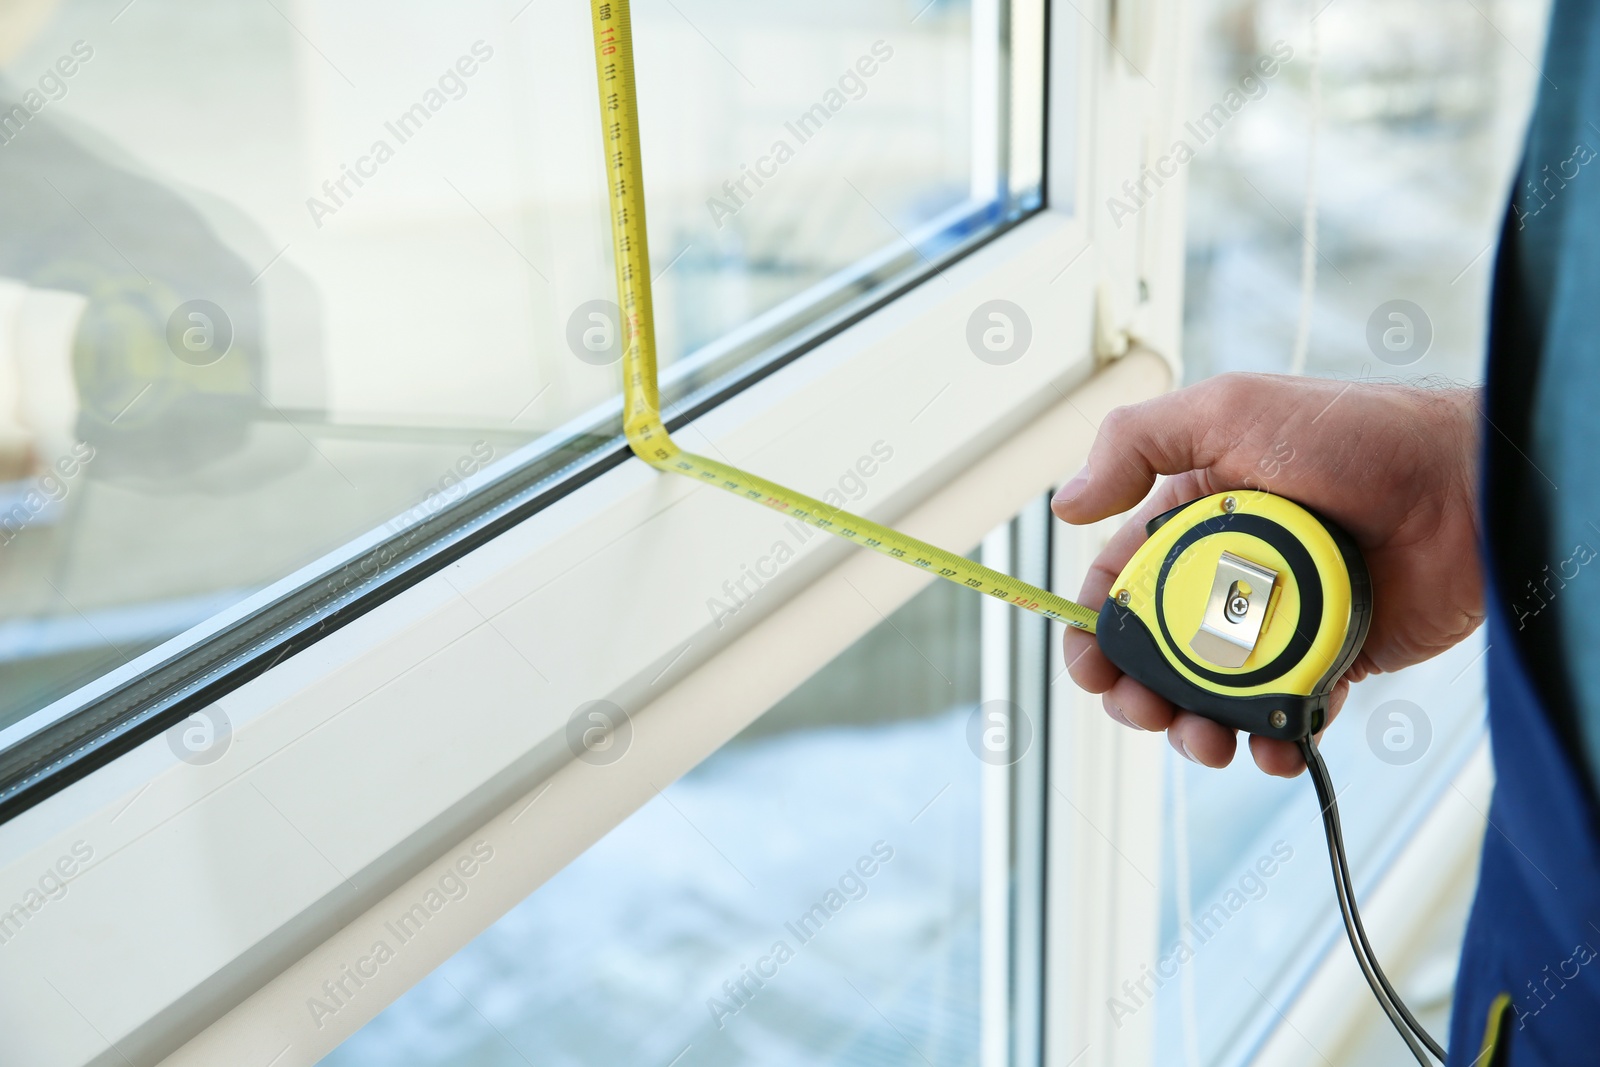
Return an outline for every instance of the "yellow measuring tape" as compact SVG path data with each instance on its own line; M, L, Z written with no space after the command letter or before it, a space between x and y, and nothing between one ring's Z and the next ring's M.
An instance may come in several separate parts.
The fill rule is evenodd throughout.
M624 431L633 453L653 466L715 486L959 584L1093 633L1098 612L932 545L721 462L684 451L675 444L661 422L635 79L628 0L591 0L599 91L619 299L624 319Z

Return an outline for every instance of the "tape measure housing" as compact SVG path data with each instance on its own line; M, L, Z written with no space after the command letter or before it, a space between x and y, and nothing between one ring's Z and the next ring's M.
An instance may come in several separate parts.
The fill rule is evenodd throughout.
M1285 497L1254 491L1213 494L1174 509L1149 523L1150 536L1119 575L1099 615L1096 638L1107 657L1126 674L1185 709L1246 732L1294 741L1318 731L1325 724L1328 697L1361 648L1371 622L1371 580L1356 543L1338 526ZM1240 624L1259 623L1259 630L1239 663L1226 664L1214 614L1219 587ZM1258 588L1270 574L1271 589Z

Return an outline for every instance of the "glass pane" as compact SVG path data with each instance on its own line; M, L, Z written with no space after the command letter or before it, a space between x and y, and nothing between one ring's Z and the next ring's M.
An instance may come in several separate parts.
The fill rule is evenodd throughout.
M985 771L967 738L980 695L980 613L985 601L939 582L899 610L691 773L672 785L326 1058L325 1067L507 1067L523 1064L800 1065L972 1065L979 1062L981 945L1007 927L986 927L980 860L985 848Z
M1353 377L1425 376L1475 380L1482 376L1487 289L1498 235L1535 85L1547 4L1439 5L1418 0L1315 4L1321 43L1322 119L1316 156L1318 280L1306 368L1313 373ZM1299 0L1209 0L1199 6L1193 86L1182 112L1203 137L1188 168L1185 369L1190 381L1229 371L1287 371L1298 322L1310 85L1307 5ZM1244 102L1218 132L1207 111L1232 99ZM1411 317L1414 329L1384 336L1396 309ZM1264 56L1277 73L1253 81L1252 66ZM1271 58L1286 45L1293 56L1279 66ZM1387 306L1405 300L1416 310Z
M532 482L615 440L618 379L607 301L614 296L587 6L510 3L180 3L174 0L67 0L0 13L0 170L7 192L0 282L0 729L254 593L311 580L358 537L381 538L432 514L514 465ZM1001 7L946 0L767 5L685 0L642 6L635 19L661 348L669 403L697 394L923 271L949 249L1037 202L1036 175L1019 190L1006 177L1005 107Z

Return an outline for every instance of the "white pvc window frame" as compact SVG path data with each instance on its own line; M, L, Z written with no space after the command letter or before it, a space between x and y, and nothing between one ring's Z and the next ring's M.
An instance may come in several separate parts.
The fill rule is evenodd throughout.
M0 909L25 908L0 945L0 1051L6 1061L46 1067L132 1063L310 1065L664 786L693 766L930 580L918 571L819 537L806 540L733 617L715 620L707 604L787 536L780 516L630 461L225 697L232 738L221 759L195 766L158 738L0 826ZM1181 69L1132 75L1106 35L1107 7L1060 0L1050 5L1048 208L679 432L682 442L811 492L823 492L882 442L893 458L877 464L858 510L963 552L1081 462L1105 412L1169 387L1172 364L1144 348L1103 366L1103 338L1130 335L1172 355L1181 314L1182 187L1173 183L1133 227L1118 229L1092 206L1141 164L1144 143L1164 139ZM445 873L469 869L469 894L434 914L402 953L354 984L380 924L421 901ZM1023 358L1001 367L977 359L965 340L973 311L993 298L1018 304L1031 321L1032 343ZM632 716L627 757L604 766L577 760L566 738L572 713L592 700L610 700ZM350 991L337 1015L313 1020L305 1001L334 978Z

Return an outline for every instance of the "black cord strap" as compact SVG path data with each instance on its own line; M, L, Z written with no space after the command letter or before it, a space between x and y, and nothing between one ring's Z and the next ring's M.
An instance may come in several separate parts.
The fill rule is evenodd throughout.
M1353 953L1380 1006L1421 1065L1431 1067L1425 1053L1430 1053L1442 1063L1445 1059L1444 1049L1418 1022L1394 989L1379 965L1367 937L1357 906L1337 808L1337 798L1326 766L1312 738L1308 736L1299 742L1319 801L1340 910Z

